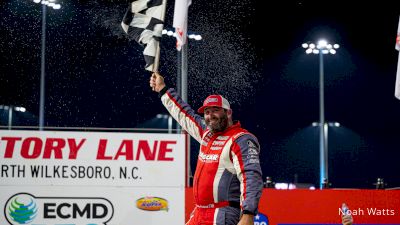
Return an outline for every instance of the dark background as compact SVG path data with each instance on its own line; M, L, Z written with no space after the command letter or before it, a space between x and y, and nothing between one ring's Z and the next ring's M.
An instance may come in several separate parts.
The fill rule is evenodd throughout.
M310 124L319 120L319 66L318 55L306 55L300 44L308 41L317 42L322 36L330 42L340 44L337 54L324 56L325 76L325 113L327 121L339 122L342 126L329 128L329 175L332 187L374 188L373 184L378 177L384 178L389 187L400 186L399 140L400 134L400 101L394 97L394 90L398 53L394 47L400 12L400 3L391 2L349 3L342 1L283 1L278 2L260 1L198 1L194 0L189 10L189 31L202 35L203 41L189 40L188 59L188 77L189 103L195 108L199 107L205 97L212 93L218 93L227 97L233 108L235 118L241 121L242 125L258 137L262 147L262 164L264 176L271 176L275 182L297 182L319 184L319 130ZM144 70L144 63L141 46L126 37L119 25L127 7L126 0L102 1L63 1L61 10L47 9L46 40L46 96L45 127L83 127L134 128L166 111L148 86L149 72ZM0 105L25 106L27 113L14 112L13 125L22 126L38 126L41 46L41 5L25 0L2 0L0 7ZM170 86L176 86L177 56L174 38L164 36L161 45L161 72ZM167 8L165 28L171 30L174 2L170 1ZM8 112L3 109L0 113L0 124L7 126ZM198 148L193 146L192 165L193 169Z

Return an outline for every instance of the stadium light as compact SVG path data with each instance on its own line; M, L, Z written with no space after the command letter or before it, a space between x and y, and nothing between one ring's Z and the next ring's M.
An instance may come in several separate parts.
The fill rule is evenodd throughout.
M338 122L326 122L324 123L330 127L339 127L342 125ZM314 127L319 127L320 125L320 123L318 122L313 122L311 125Z
M12 127L12 123L13 111L24 112L26 112L26 108L21 106L15 106L9 105L11 106L5 105L0 105L0 109L7 110L8 112L8 128L10 131Z
M202 40L202 36L201 35L188 32L188 36L187 34L188 39L192 39L198 41ZM170 30L163 29L162 34L164 35L176 37L176 33L174 31Z
M61 4L59 4L55 1L57 0L33 0L33 2L37 4L41 4L50 8L52 8L56 10L60 9L61 8Z
M317 42L317 44L309 42L310 43L303 43L302 46L305 50L306 54L310 54L311 53L319 55L319 86L320 92L319 90L320 112L320 119L319 123L317 123L320 128L320 189L324 188L323 187L323 183L324 179L328 179L328 156L327 135L328 123L325 122L324 93L324 70L323 55L328 54L336 54L336 50L340 46L337 44L330 44L326 39L322 39ZM338 122L336 125L341 126Z

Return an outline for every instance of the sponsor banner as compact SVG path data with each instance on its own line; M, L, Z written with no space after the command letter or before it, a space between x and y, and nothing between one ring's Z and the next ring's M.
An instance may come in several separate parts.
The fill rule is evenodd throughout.
M13 131L1 130L0 135L0 173L1 185L79 185L112 186L150 186L175 187L184 185L184 135L170 134L113 133L99 132L63 132Z
M342 208L342 203L346 203L354 220L354 224L362 224L371 225L375 224L400 225L400 190L371 190L349 189L339 189L309 190L300 189L294 190L279 190L267 188L263 190L258 210L259 212L254 219L254 225L300 225L341 224ZM194 207L193 188L186 188L185 195L186 208L185 215L187 221Z
M157 188L151 187L147 188L125 187L96 187L86 188L70 186L66 187L59 186L55 187L48 187L33 186L29 187L13 186L0 186L0 200L2 207L2 212L0 216L1 225L19 225L23 224L32 225L53 225L57 224L80 225L128 225L132 224L139 225L184 224L184 196L183 191L176 188Z
M281 224L340 224L342 213L341 211L342 203L345 203L353 213L354 224L400 224L400 190L376 190L348 189L300 190L286 190L264 189L260 203L260 211L268 215L270 225Z
M184 224L184 205L185 141L184 135L170 134L112 133L100 132L85 132L13 131L1 130L0 135L0 207L2 211L0 219L2 225L17 225L21 224L32 225L132 225Z

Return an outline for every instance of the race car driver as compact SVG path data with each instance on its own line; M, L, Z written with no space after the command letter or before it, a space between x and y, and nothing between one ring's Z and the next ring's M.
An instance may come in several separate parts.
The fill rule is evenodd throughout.
M162 76L157 73L153 73L150 79L150 86L154 92L158 92L162 102L173 118L195 139L200 143L200 149L193 184L195 208L187 224L192 225L254 225L254 217L257 213L259 200L261 196L263 184L259 157L260 146L256 137L241 127L240 122L232 120L232 110L228 101L222 95L210 95L204 101L203 106L199 108L197 112L205 117L199 115L178 95L174 89L167 87Z

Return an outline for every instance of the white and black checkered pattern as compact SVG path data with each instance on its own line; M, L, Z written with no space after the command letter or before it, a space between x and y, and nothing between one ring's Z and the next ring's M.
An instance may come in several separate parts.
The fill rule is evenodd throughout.
M128 35L130 39L133 39L145 47L143 52L145 59L146 64L145 69L147 70L156 72L155 63L156 57L159 53L159 42L162 35L164 15L166 4L166 0L133 0L130 4L121 24L122 28Z

